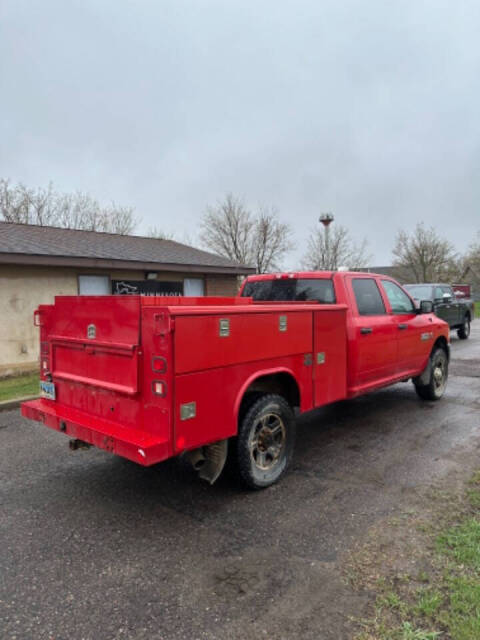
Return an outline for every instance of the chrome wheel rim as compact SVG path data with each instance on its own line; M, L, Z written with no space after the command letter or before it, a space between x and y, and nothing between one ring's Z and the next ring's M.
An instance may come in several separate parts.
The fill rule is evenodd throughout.
M464 332L466 336L469 336L470 330L470 324L468 320L466 320L464 324Z
M250 444L250 453L252 461L256 467L264 471L270 470L275 466L282 455L285 448L286 440L286 430L284 422L277 414L269 413L260 417L255 423L251 433Z
M436 392L440 392L444 389L446 381L446 375L447 363L445 358L440 357L435 360L433 368L433 379L435 390Z

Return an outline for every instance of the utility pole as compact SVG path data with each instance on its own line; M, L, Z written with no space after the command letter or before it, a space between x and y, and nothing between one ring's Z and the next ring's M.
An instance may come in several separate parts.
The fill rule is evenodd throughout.
M325 269L332 269L335 267L331 263L330 249L329 242L329 225L334 221L334 217L331 212L327 212L320 215L319 220L323 225L325 229L325 245L327 262L324 266Z

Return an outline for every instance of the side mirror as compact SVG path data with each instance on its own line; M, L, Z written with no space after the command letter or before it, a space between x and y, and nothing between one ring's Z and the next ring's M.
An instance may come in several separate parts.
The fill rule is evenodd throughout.
M433 302L429 300L422 300L420 303L419 311L421 314L432 313L433 311Z
M450 303L452 300L452 296L448 293L444 293L442 297L443 302L446 303Z

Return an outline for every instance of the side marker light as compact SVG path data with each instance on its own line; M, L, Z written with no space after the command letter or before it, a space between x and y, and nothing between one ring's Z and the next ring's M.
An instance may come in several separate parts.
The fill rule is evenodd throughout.
M166 383L162 381L158 381L156 380L152 382L152 390L155 395L158 395L162 397L165 397L167 392Z

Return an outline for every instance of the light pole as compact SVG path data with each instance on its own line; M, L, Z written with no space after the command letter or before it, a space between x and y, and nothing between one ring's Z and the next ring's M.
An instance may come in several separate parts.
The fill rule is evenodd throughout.
M334 217L331 212L327 212L320 215L319 220L323 225L325 229L325 248L327 263L324 267L325 268L331 269L332 267L330 263L331 262L331 258L329 250L329 225L334 221Z

